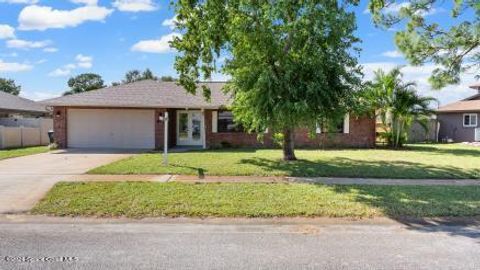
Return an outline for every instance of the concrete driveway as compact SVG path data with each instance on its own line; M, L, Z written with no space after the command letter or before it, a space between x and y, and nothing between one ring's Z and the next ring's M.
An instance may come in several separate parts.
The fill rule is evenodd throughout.
M17 213L30 210L38 200L42 198L47 191L58 181L68 180L73 177L84 173L91 169L130 156L136 152L129 151L81 150L69 150L67 151L58 151L15 158L0 161L0 214L11 213Z

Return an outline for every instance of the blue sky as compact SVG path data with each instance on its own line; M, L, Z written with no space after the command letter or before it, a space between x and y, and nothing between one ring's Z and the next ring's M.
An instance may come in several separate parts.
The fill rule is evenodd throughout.
M36 100L40 100L57 96L67 90L66 83L69 77L86 72L92 72L100 74L108 84L114 81L119 81L127 70L149 68L157 75L176 75L173 65L175 52L168 48L168 42L175 33L171 25L174 13L167 0L72 0L68 1L36 0L0 0L0 76L15 79L22 87L22 96ZM362 39L360 61L364 66L366 78L371 78L373 70L380 68L390 69L399 64L405 64L403 57L397 52L393 39L395 31L375 28L366 9L367 1L362 1L359 7L355 8L358 22L358 36ZM405 74L405 79L417 81L421 94L436 96L444 104L474 94L474 90L468 89L467 85L474 81L473 75L464 74L462 85L450 86L440 91L431 91L426 79L434 66L428 65L424 67L406 66L403 70ZM429 19L449 25L448 8L439 6L427 15ZM394 11L402 4L389 7Z

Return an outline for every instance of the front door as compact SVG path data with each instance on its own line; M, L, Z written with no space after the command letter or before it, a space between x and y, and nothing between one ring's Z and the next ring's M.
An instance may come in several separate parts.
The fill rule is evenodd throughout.
M177 111L177 145L197 145L201 146L203 143L203 119L201 111Z
M475 141L480 142L480 127L477 127L475 130Z

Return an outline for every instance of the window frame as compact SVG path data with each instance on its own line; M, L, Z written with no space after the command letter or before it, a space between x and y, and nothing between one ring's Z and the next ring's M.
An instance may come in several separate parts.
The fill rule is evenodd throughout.
M479 126L478 125L478 114L476 113L464 113L462 119L463 127L470 128ZM467 115L469 118L469 124L467 124L465 123L466 117ZM475 120L475 124L472 124L472 116L474 116Z
M244 132L243 128L236 123L235 124L233 113L231 110L218 110L217 113L217 128L216 133L244 133ZM223 130L221 129L222 125L220 125L221 116L220 116L222 112L230 112L232 115L232 123L233 123L237 126L238 130Z

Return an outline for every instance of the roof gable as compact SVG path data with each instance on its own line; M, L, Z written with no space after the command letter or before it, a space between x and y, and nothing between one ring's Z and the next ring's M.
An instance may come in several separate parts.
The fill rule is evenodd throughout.
M37 112L46 113L47 111L45 105L35 102L31 100L0 91L0 110L24 111L29 112Z

